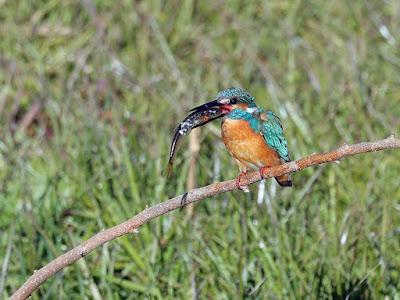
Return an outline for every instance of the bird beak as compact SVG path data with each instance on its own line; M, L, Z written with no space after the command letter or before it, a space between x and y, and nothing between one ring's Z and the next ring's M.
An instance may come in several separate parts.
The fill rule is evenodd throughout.
M209 108L218 106L219 107L224 110L226 110L226 113L230 113L228 112L232 111L232 106L228 105L229 103L229 99L222 98L224 99L218 99L208 103L201 105L190 110L191 111L202 111Z

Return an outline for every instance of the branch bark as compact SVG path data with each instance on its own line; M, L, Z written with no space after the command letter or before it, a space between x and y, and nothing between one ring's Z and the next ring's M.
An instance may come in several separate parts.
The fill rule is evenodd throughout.
M192 190L182 195L173 198L146 209L130 219L109 229L100 232L91 238L55 259L45 266L37 271L12 295L10 299L26 299L46 280L59 271L106 243L123 235L130 233L138 233L138 228L142 225L157 217L184 206L188 204L219 194L237 189L236 184L236 180L228 180ZM374 152L387 149L400 148L400 139L395 139L393 135L386 139L373 142L367 142L351 145L344 145L333 151L322 154L314 154L302 159L266 169L265 168L262 179L259 172L254 172L241 179L241 184L243 190L249 185L265 179L299 171L313 165L330 162L334 162L338 163L340 159L352 155L370 152Z

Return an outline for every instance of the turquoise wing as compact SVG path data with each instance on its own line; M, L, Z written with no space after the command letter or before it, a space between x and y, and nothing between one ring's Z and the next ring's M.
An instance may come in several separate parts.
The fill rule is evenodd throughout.
M260 130L268 146L277 152L283 160L287 162L290 161L288 148L287 146L287 142L284 136L284 132L280 120L278 116L272 112L268 110L262 110L260 114L261 122Z

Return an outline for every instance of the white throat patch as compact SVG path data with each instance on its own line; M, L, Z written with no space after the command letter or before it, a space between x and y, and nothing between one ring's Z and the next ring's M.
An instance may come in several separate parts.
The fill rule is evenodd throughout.
M246 108L246 112L247 112L251 114L259 114L260 112L258 108L259 107L248 107Z

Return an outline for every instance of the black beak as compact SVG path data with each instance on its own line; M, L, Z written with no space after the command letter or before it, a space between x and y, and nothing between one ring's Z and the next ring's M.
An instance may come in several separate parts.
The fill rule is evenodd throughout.
M190 110L191 111L202 111L209 108L222 105L218 100L214 100L214 101L201 105Z

